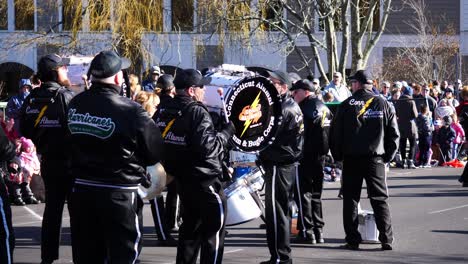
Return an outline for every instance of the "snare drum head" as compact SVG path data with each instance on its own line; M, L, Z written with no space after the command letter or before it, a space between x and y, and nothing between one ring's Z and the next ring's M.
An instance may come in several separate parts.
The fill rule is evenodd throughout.
M236 85L229 93L226 99L227 114L236 127L236 131L232 139L236 147L246 152L254 152L261 151L269 145L273 143L275 137L281 120L281 100L278 92L272 82L266 78L260 76L245 78Z

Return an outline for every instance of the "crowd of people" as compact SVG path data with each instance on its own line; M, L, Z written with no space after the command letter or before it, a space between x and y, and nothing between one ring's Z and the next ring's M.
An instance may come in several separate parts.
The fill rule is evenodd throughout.
M0 207L2 211L0 263L12 263L14 243L10 204L20 205L41 203L29 186L35 177L43 179L45 190L45 204L41 240L41 259L43 264L52 263L58 259L63 209L66 203L70 214L73 263L135 263L141 251L143 202L137 191L139 185L150 186L146 167L161 162L175 180L168 185L166 200L161 196L149 201L160 246L177 246L176 263L195 263L200 253L200 263L222 263L227 203L223 189L225 185L224 156L229 147L229 139L237 130L232 122L215 123L204 102L205 87L211 80L194 69L179 70L175 76L165 73L157 66L151 66L148 78L140 85L138 75L130 74L126 85L123 71L130 66L130 62L113 51L102 51L92 60L89 71L90 88L76 95L68 89L67 59L55 54L46 55L39 60L35 84L26 78L20 81L18 94L10 99L1 122L0 139L0 158L5 164L0 184ZM333 167L342 169L343 223L345 232L345 249L358 250L362 239L358 229L358 207L363 180L367 182L369 198L374 212L382 250L393 250L393 236L386 181L387 166L416 169L448 164L464 155L465 132L468 127L468 87L462 88L461 83L435 82L428 85L383 82L379 89L368 72L360 70L349 77L349 88L339 72L334 73L332 83L322 86L317 78L302 79L295 73L269 71L266 77L271 81L281 97L282 123L273 144L260 152L259 161L265 173L265 223L270 258L262 263L292 263L290 243L324 243L322 204L321 200L325 165L332 158ZM290 229L292 197L298 206L298 235L292 239ZM340 102L336 112L327 107L327 102ZM464 187L468 186L468 180L465 171L460 180ZM170 233L177 231L179 235L177 242Z

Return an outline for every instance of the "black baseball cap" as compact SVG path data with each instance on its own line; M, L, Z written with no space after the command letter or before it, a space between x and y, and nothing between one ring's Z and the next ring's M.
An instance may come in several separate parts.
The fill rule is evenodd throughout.
M174 81L173 77L169 74L164 74L158 78L156 86L158 88L162 88L160 89L165 90L169 89L174 86L173 80Z
M363 84L372 84L373 80L370 76L371 76L367 71L363 70L357 70L354 75L350 76L349 79L351 81L357 81Z
M97 55L94 58L91 62L90 69L89 71L92 76L101 79L110 77L118 73L120 70L128 68L131 64L129 60L125 58L121 58L115 51L108 50L110 51L102 51Z
M40 79L43 76L48 75L48 73L57 69L60 67L68 65L70 62L69 58L64 58L56 54L49 54L45 56L44 56L39 60L38 65L38 75Z
M174 83L176 89L184 89L192 87L192 86L197 87L201 87L211 82L211 78L209 77L203 77L203 76L198 70L192 69L184 69L186 70L178 71L177 70L176 75L173 83Z
M286 73L282 71L277 70L275 71L268 71L269 77L272 77L279 80L283 83L288 85L289 87L292 84L290 79L287 73Z
M313 92L315 91L315 89L310 81L306 79L302 80L300 80L294 83L291 88L290 90L292 91L300 89Z

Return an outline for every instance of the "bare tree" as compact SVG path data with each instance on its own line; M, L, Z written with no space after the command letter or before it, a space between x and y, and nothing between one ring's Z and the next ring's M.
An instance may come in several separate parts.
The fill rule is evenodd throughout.
M223 23L227 24L236 21L255 21L250 23L258 26L250 27L248 37L255 40L262 39L263 43L274 44L287 55L296 52L303 63L297 69L306 69L313 76L313 66L316 66L320 74L327 82L335 70L345 75L348 54L351 47L352 57L352 71L365 67L372 51L384 31L388 16L390 12L391 0L295 0L258 0L256 8L253 8L248 12L234 16L217 16L224 19L206 22ZM215 1L216 3L231 6L248 3L247 7L251 5L250 1L241 0L227 1ZM320 56L321 52L326 52L327 69L325 69L324 64ZM226 33L218 30L226 28L222 26L212 27L218 29L217 35ZM235 37L245 37L241 41L246 44L245 34L235 35ZM306 49L310 49L312 54L307 54ZM317 20L319 25L314 24Z
M408 80L417 82L428 83L432 80L454 79L455 75L455 56L459 50L459 43L456 37L456 33L452 25L448 23L444 23L445 29L439 28L430 18L432 15L428 12L425 0L406 0L405 5L415 14L406 23L415 33L415 38L412 42L417 45L407 45L410 43L402 43L401 48L396 49L394 58L385 62L386 63L383 74L389 79L398 80ZM440 19L444 22L444 16Z

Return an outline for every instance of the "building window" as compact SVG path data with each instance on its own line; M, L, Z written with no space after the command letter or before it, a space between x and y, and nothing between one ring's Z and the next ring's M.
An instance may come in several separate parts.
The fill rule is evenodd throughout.
M93 31L107 31L111 29L111 0L95 0L93 1L89 1L88 12L89 12L90 30Z
M138 18L136 18L137 22L139 20L141 24L150 26L146 29L149 31L156 32L161 32L163 28L163 0L139 0L140 4L143 9L135 14Z
M172 0L172 31L193 31L194 17L194 0Z
M15 22L15 30L34 30L34 17L35 11L34 0L14 0Z
M262 22L261 27L264 30L277 30L278 27L282 27L281 22L282 24L283 9L279 0L275 0L267 1L263 0L262 2L265 2L261 6L261 10L262 18L268 21Z
M7 30L8 28L8 5L7 1L9 0L0 0L0 30Z
M80 30L82 26L82 0L62 0L62 30L66 31L70 31L74 29L76 29Z

